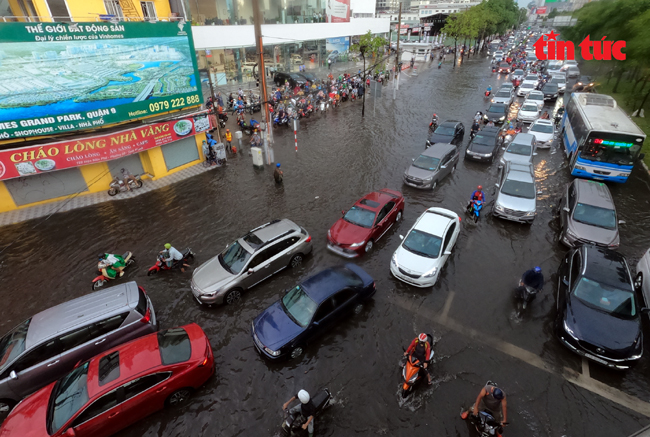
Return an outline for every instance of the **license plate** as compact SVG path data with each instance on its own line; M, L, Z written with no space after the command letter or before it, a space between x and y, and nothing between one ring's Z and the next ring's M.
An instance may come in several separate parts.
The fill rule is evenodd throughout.
M607 365L608 363L608 362L595 356L588 353L585 353L585 357L602 364Z

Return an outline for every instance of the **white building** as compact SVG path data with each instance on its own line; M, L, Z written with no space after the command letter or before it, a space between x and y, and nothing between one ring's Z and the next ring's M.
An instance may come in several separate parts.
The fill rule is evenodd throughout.
M433 15L440 14L450 14L459 12L481 3L481 1L474 1L464 0L450 1L448 0L444 2L438 2L427 4L421 4L418 11L420 19Z

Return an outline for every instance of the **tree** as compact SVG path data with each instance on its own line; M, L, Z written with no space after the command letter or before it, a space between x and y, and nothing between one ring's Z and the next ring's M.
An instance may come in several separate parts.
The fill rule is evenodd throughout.
M366 55L379 54L388 43L387 40L379 36L373 36L371 31L369 29L368 32L360 37L358 44L354 44L350 47L350 51L357 51L362 55L364 66L363 72L364 74L364 79L366 75ZM365 117L365 99L366 93L364 90L362 102L362 117Z

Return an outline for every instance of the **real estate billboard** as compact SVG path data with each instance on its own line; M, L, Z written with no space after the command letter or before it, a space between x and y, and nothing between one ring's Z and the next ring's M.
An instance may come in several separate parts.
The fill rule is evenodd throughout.
M182 22L59 23L0 23L0 139L36 136L47 136L84 129L91 129L198 105L203 102L190 24Z
M331 23L346 22L350 22L350 0L327 0L326 8L326 12L327 22Z

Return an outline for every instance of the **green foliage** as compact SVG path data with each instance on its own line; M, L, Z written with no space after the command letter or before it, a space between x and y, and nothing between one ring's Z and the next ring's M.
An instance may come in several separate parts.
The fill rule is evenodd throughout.
M362 56L365 60L366 55L374 53L378 53L389 43L386 39L382 37L373 35L370 30L368 32L360 37L358 44L354 44L350 47L350 51L358 51Z
M450 15L447 19L446 23L442 30L445 33L456 40L460 38L475 38L498 33L501 34L526 20L526 11L524 8L520 9L514 0L487 0L464 11Z

